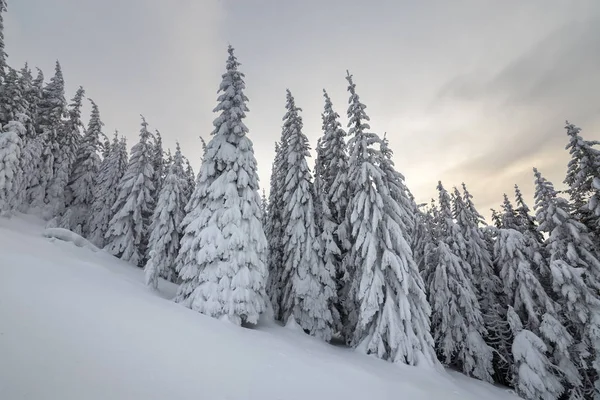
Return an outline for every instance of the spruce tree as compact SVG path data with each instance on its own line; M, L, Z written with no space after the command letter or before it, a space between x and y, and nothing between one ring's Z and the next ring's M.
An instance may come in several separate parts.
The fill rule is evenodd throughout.
M215 128L206 149L195 190L187 206L180 252L177 261L177 270L182 281L175 301L211 317L226 319L235 324L248 323L255 324L266 306L265 286L267 275L267 269L263 262L267 244L260 217L260 202L256 161L251 140L247 137L248 129L243 122L248 110L246 103L248 99L244 94L245 84L233 48L229 46L229 56L219 89L218 105L213 109L220 114L213 122Z
M586 375L585 366L589 365L595 356L600 355L600 337L595 334L600 328L592 325L596 323L594 316L600 314L600 301L597 296L600 279L600 262L593 253L593 243L585 225L574 218L572 206L564 199L558 196L552 184L534 168L536 180L535 205L537 219L540 225L540 231L547 234L548 238L545 244L552 278L552 286L558 303L562 306L563 314L566 324L574 338L574 347L567 350L573 363L577 364L581 375ZM579 392L585 389L580 375L570 376L566 374L572 392ZM581 349L582 346L593 351L587 357Z
M567 174L564 183L569 186L567 191L570 196L571 204L574 208L574 214L576 218L584 224L591 235L596 247L600 250L600 206L598 202L600 190L600 150L593 146L598 142L591 142L583 139L580 135L581 129L572 124L567 121L565 128L569 137L569 142L566 148L571 155L571 159L568 164Z
M64 125L64 143L61 143L66 154L66 158L68 162L69 168L71 168L76 159L78 147L82 141L82 131L84 127L83 123L81 120L81 111L84 95L85 97L85 92L84 88L80 86L76 92L69 105L67 115L68 113L68 119Z
M450 197L440 181L438 185L439 197L439 209L434 237L437 243L435 251L428 260L430 272L429 297L432 308L432 332L442 362L447 365L455 365L468 375L491 382L493 350L485 343L484 338L487 334L481 309L478 300L478 289L473 285L474 279L472 268L468 261L467 241L458 224L454 223Z
M324 263L320 256L321 244L317 225L311 174L306 158L310 156L308 140L302 131L303 125L300 111L289 89L286 95L287 118L286 123L289 129L288 142L284 156L288 164L284 184L282 219L282 226L284 234L282 244L283 251L282 300L282 315L284 324L292 317L300 327L310 334L329 341L333 333L333 317L331 313L331 305L335 297L334 269L332 265Z
M37 123L43 140L43 149L40 167L39 165L40 184L44 191L44 198L41 204L38 198L35 207L48 207L52 211L59 200L57 196L58 191L52 185L55 174L60 173L59 169L61 165L62 152L61 147L63 118L66 114L66 107L67 103L65 99L64 88L64 80L60 64L57 60L55 68L55 75L51 78L49 83L43 87L39 104Z
M324 184L327 189L327 199L334 223L340 225L345 217L347 202L347 185L348 153L347 146L345 141L346 133L343 129L340 122L338 113L333 110L333 104L327 92L323 90L325 101L324 111L322 114L322 123L323 136L321 141L322 153L322 177Z
M500 275L506 297L507 304L512 307L526 330L543 340L548 351L547 356L553 361L546 368L550 369L557 380L561 381L566 377L575 377L578 373L568 356L567 349L573 344L573 338L566 328L559 319L558 306L549 295L534 271L534 252L530 247L527 239L521 232L511 229L499 229L494 252L497 265L501 268ZM520 375L520 371L513 377L513 384L517 387L522 384L519 380L523 379L528 380L527 376ZM518 360L519 356L514 353L515 349L513 345L513 354L517 367L519 366ZM554 362L560 369L552 367Z
M66 203L69 201L66 197L65 192L71 176L72 169L77 157L78 148L82 140L81 131L83 124L81 121L81 111L82 103L85 92L83 88L79 87L69 107L68 114L69 119L64 122L60 128L60 133L57 137L57 142L60 150L56 153L54 173L48 188L49 198L53 199L50 204L53 215L59 215L64 211Z
M105 235L105 250L118 257L135 265L142 267L145 262L148 230L153 204L152 191L154 190L153 181L154 173L152 165L153 155L153 149L150 141L151 137L146 120L142 115L142 120L138 143L133 146L127 168L119 184L117 199L111 209L113 216L109 223L108 229Z
M406 211L393 195L392 185L385 171L380 168L386 157L379 149L385 143L375 134L369 132L368 117L365 112L366 106L360 102L352 76L348 73L347 78L350 97L348 110L350 139L349 144L350 154L348 175L350 184L349 203L346 214L350 246L346 260L348 271L352 271L352 301L347 303L356 305L356 322L352 343L362 351L390 361L412 365L424 364L435 365L436 363L429 323L430 308L426 299L423 281L411 253L403 215Z
M17 114L28 114L28 108L27 101L23 93L23 90L18 73L13 68L7 67L7 73L4 77L4 81L0 91L0 122L3 126L12 121L17 121Z
M190 163L189 160L185 159L185 175L187 184L184 190L184 196L186 205L195 189L196 176Z
M154 183L155 190L153 195L156 205L157 203L159 194L162 188L165 170L164 152L162 142L162 137L159 131L157 129L154 134L153 155Z
M39 94L37 89L34 85L32 72L26 62L24 66L20 71L19 76L19 86L27 109L25 113L28 117L28 121L25 125L27 131L26 133L27 139L24 144L27 145L26 142L36 136L35 123L37 116L37 112L39 100Z
M20 163L22 144L21 138L25 132L24 126L18 121L12 121L4 126L3 132L0 132L0 216L10 216L13 211L19 206L22 196L23 185L22 183L23 175Z
M66 193L66 198L68 203L68 207L72 209L73 217L70 228L75 229L78 225L81 232L86 236L89 234L90 230L89 224L91 215L91 207L94 200L94 192L98 170L101 163L99 153L101 149L102 126L104 125L100 119L99 109L95 102L91 100L92 108L91 115L86 132L77 151Z
M104 158L99 166L94 188L94 199L91 208L89 228L89 240L100 248L105 247L105 235L108 229L109 223L113 215L112 208L117 198L119 188L119 184L124 174L127 167L128 157L128 151L125 138L119 140L118 136L118 132L115 132L114 137L109 154Z
M512 352L514 356L516 368L515 373L514 385L518 394L527 399L555 400L563 393L564 389L560 382L556 377L553 372L554 367L546 355L548 349L545 343L534 333L524 328L517 313L509 305L508 310L508 320L514 335L514 341L512 345Z
M177 143L175 155L163 187L160 192L157 204L154 211L150 232L148 248L149 252L148 261L145 266L145 276L146 284L156 290L158 286L158 278L162 276L170 281L174 281L176 276L175 263L179 249L181 234L181 224L184 217L185 200L183 191L187 183L184 179L183 160L179 143Z
M7 0L0 0L0 78L4 78L7 66L7 62L6 60L8 56L5 51L4 34L4 18L3 14L7 11Z
M261 211L263 227L267 228L266 227L268 222L268 216L267 212L268 208L268 202L264 188L262 191L261 202Z
M275 318L279 320L283 319L281 306L283 302L282 296L283 254L283 223L282 219L283 207L283 196L285 172L283 150L281 145L278 141L275 145L275 158L272 165L270 181L270 190L267 213L268 213L268 219L265 231L268 243L267 265L268 269L267 293L270 299L273 309ZM287 120L284 120L284 125L282 133L282 140L287 140L287 131L286 126Z
M472 196L463 182L462 187L462 196L456 188L454 192L454 216L465 240L466 248L466 262L472 267L473 281L487 333L484 339L495 351L496 377L506 382L512 367L510 363L511 355L510 348L511 334L506 318L506 309L503 305L502 298L502 285L494 270L493 256L492 251L483 231L479 226L484 220L475 207Z

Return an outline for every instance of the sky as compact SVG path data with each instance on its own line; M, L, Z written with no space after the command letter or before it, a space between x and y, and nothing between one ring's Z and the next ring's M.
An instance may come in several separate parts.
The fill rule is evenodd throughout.
M8 0L8 12L5 16L5 40L10 66L19 67L25 62L42 69L49 80L57 58L61 62L69 99L80 84L99 106L107 134L117 129L134 145L139 131L141 113L162 134L165 146L173 149L177 140L197 171L202 150L199 135L209 140L220 78L225 66L228 43L234 47L246 79L249 112L246 121L259 165L260 184L267 192L275 141L280 137L286 89L290 89L303 112L304 132L314 146L321 133L322 89L327 89L345 126L347 119L346 69L353 74L357 90L371 120L371 130L382 135L387 132L397 169L405 175L408 186L420 203L435 197L438 179L449 189L465 182L482 214L489 215L489 207L500 208L503 192L512 197L515 182L532 202L534 165L560 189L568 160L565 119L581 127L584 138L600 140L600 2L596 0L436 0L413 1L387 0L167 0Z

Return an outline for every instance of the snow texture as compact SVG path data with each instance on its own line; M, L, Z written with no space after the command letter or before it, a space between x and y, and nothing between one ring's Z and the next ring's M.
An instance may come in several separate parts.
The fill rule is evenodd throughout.
M144 286L144 272L103 252L95 252L58 240L51 242L41 236L43 222L27 216L17 216L9 220L0 218L0 332L0 397L4 399L118 400L211 399L245 400L252 399L275 400L337 399L354 400L396 400L400 397L413 400L443 399L448 400L518 400L510 391L468 378L454 371L443 372L386 363L281 327L265 319L253 330L236 327L188 310L168 300L174 294L176 286L159 279L159 292L148 291Z

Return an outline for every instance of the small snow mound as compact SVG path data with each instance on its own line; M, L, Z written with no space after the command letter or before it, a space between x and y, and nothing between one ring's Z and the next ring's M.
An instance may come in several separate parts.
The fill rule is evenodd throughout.
M57 239L63 241L73 243L76 247L86 248L95 252L97 252L101 250L81 236L69 230L61 228L46 228L43 233L44 237L52 239Z
M301 326L297 323L295 317L292 315L291 315L288 320L288 321L285 326L285 328L294 331L298 331L303 332L303 330Z

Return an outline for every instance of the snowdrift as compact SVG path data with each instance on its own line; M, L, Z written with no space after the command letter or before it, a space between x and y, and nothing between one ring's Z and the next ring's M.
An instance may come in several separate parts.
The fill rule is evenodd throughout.
M196 313L170 301L177 288L161 280L158 294L143 285L143 271L120 261L65 231L44 231L42 222L30 216L18 216L9 220L0 218L0 400L68 399L103 400L169 399L246 400L366 399L375 400L397 399L492 400L517 399L510 391L451 372L447 373L387 363L346 349L326 344L295 330L283 328L265 319L254 329L240 328ZM59 239L51 241L43 236Z

